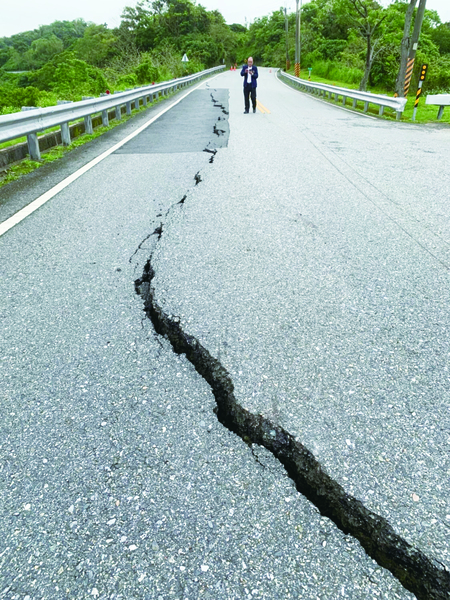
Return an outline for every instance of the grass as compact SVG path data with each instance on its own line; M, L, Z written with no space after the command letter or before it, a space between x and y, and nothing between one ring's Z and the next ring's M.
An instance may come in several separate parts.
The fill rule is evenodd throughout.
M131 119L137 114L143 112L148 108L155 105L174 94L169 92L169 95L159 97L152 103L148 103L147 106L142 106L137 110L133 110L132 115L123 115L121 120L113 120L108 127L100 126L96 127L93 134L84 134L75 138L69 146L58 146L51 149L42 154L40 161L35 161L28 159L23 160L0 174L0 189L4 186L37 169L44 165L58 160L63 157L74 149L91 141L99 137L105 133L126 122ZM21 140L14 140L11 145L17 144ZM58 126L47 131L59 130Z
M444 110L444 115L440 121L437 120L437 116L439 107L425 104L425 95L420 101L415 122L419 124L438 123L450 124L450 106ZM350 84L343 81L326 79L321 77L315 76L312 72L311 77L311 82L322 83L352 89L358 89L358 84ZM413 111L415 100L415 94L409 96L407 100L407 104L401 120L412 122ZM396 120L396 113L385 108L385 113L381 118L389 120ZM386 89L373 87L369 90L374 93L393 96ZM368 113L374 116L378 116L378 107L370 104ZM308 70L302 70L299 77L307 80L309 76ZM362 111L358 108L354 110L348 103L347 108L351 110ZM289 73L294 76L294 69L290 69ZM334 101L326 100L331 103L335 103ZM358 107L362 106L362 102Z

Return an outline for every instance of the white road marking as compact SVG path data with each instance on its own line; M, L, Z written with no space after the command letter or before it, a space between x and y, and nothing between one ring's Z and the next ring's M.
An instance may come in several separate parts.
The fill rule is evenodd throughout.
M372 116L352 110L325 100L316 96L308 95L308 96L315 100L319 101L329 106L343 110L351 114L367 118L374 120L378 120L377 117ZM302 90L297 90L284 82L275 74L276 79L282 84L296 92L300 91ZM301 92L304 93L306 92Z
M49 190L22 209L20 210L7 220L0 224L0 237L35 211L84 174L139 134L172 108L178 104L191 93L199 88L207 82L203 81L190 90L174 102L148 121L134 132L96 158L91 161L84 166ZM221 73L207 80L208 83L218 77Z

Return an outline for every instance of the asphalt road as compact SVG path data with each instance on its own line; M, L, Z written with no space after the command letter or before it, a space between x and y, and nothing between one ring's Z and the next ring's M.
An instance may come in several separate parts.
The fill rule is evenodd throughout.
M343 532L300 492L274 454L225 428L216 416L217 389L198 373L202 366L174 352L170 341L155 333L161 315L212 356L232 380L236 405L264 418L278 432L287 432L311 453L334 482L391 525L399 538L417 548L437 570L449 564L448 445L448 189L443 162L450 135L446 129L420 128L368 119L328 106L283 86L268 70L261 70L259 99L270 112L245 115L239 73L227 73L203 85L137 137L71 184L36 212L0 238L1 303L0 446L0 599L50 598L241 599L413 598L394 576L368 556L355 535ZM71 167L67 158L59 167L31 176L2 193L1 216L53 185ZM112 136L84 150L88 154L104 151ZM132 122L115 134L114 141L138 125ZM87 159L77 154L72 168ZM448 597L448 588L438 587L442 598Z

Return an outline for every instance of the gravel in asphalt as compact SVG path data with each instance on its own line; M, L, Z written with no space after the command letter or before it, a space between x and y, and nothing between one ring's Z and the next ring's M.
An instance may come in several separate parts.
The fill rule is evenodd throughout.
M238 402L253 414L261 414L292 434L311 451L331 477L372 511L387 519L399 535L430 558L438 568L450 567L449 446L448 317L448 231L444 220L436 227L439 211L445 211L448 190L435 155L444 152L450 134L448 130L420 128L368 119L339 111L293 91L289 92L263 69L258 95L271 114L241 115L242 91L229 73L219 80L224 87L230 87L230 141L228 149L221 152L186 206L182 218L173 217L153 257L155 299L167 314L178 315L182 329L197 339L230 373ZM421 171L420 199L412 201L411 171L422 161L429 168ZM431 190L428 211L426 189ZM388 170L388 182L382 180Z
M306 598L412 598L391 574L371 560L353 538L342 533L297 491L281 465L264 448L250 447L216 421L212 391L187 360L174 354L168 342L155 334L133 285L158 243L159 232L169 220L179 224L179 238L172 227L169 237L180 249L184 243L185 210L199 189L197 173L203 181L229 150L220 150L215 162L194 143L192 153L120 153L109 157L0 239L1 340L0 427L0 598L9 600L107 598L112 599L179 599ZM170 265L169 274L178 267L181 280L187 275L184 262ZM209 107L210 98L200 94L198 112ZM220 122L208 116L212 135ZM190 282L200 291L201 277Z

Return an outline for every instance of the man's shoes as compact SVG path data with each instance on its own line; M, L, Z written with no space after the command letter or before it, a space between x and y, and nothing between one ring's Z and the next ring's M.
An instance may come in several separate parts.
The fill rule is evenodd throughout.
M256 108L253 108L253 112L255 115L256 111Z
M250 111L246 110L245 109L244 114L249 114L249 112Z

